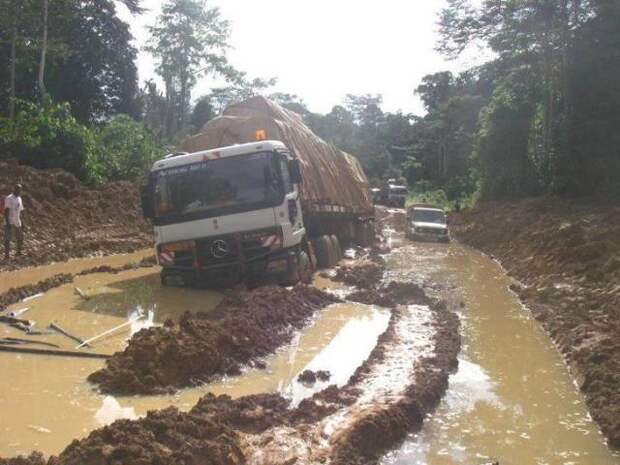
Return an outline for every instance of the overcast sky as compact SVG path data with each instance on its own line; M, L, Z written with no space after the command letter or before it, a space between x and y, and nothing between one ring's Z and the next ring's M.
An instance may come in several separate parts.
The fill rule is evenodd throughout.
M232 23L230 62L251 77L278 77L278 84L274 90L297 94L304 100L312 111L325 113L340 102L347 93L362 93L383 94L384 110L423 113L423 107L413 91L424 75L447 69L458 71L481 62L480 52L471 52L468 57L455 61L446 61L434 49L437 39L437 15L446 0L211 0L208 5L219 7L223 16ZM120 7L121 16L130 23L137 47L142 47L147 37L144 25L153 23L164 0L143 0L143 6L151 10L142 16L132 17ZM141 81L154 76L152 59L141 50L138 63ZM213 77L201 78L193 94L194 98L207 92L214 84Z

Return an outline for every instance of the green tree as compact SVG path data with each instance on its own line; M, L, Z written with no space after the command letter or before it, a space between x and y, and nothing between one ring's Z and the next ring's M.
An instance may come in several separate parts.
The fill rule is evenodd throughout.
M168 0L163 4L161 12L154 25L149 27L150 38L145 49L155 57L157 64L156 70L164 82L167 107L166 124L166 135L169 139L178 132L186 130L191 98L191 92L199 77L214 73L228 74L232 72L232 68L228 66L225 54L229 46L229 23L222 19L218 8L207 8L205 0Z
M443 10L440 19L441 40L438 48L449 56L456 56L472 43L485 43L498 55L493 67L498 75L489 108L485 109L481 127L490 130L480 139L502 143L502 138L495 138L494 134L503 133L503 152L516 157L514 164L525 168L513 171L513 176L531 176L535 179L515 179L504 189L484 189L490 195L526 195L532 192L532 181L545 191L568 193L582 193L597 186L596 175L585 166L584 147L598 144L596 132L582 133L581 148L578 152L573 142L574 126L581 117L574 112L581 93L589 89L614 89L604 80L593 79L593 68L581 67L595 64L590 58L604 43L611 62L618 56L613 52L618 49L617 31L620 3L606 0L546 0L542 1L516 0L485 0L478 8L465 0L448 0L448 7ZM502 118L512 113L516 121L512 131ZM601 34L585 48L581 44L594 37L587 32L595 29ZM496 164L492 158L481 156L479 162ZM494 171L483 165L481 172L484 176ZM572 77L580 74L582 78L581 82L573 81ZM523 152L527 154L528 163L522 157ZM499 152L501 148L498 144L494 149ZM614 25L607 29L604 24ZM504 156L496 153L500 160Z
M231 68L228 73L230 84L226 86L212 89L210 95L211 104L216 114L220 115L230 105L241 102L257 95L263 95L267 90L275 85L277 81L276 78L255 78L249 79L245 72L240 72Z
M131 45L132 38L128 26L117 17L114 3L109 0L99 0L95 2L76 2L72 0L51 0L49 4L49 34L45 61L44 82L45 91L53 101L69 102L74 115L83 123L97 123L120 111L137 117L140 112L137 99L137 71L135 66L136 50ZM0 102L10 115L13 90L13 62L15 79L14 94L16 98L40 101L41 42L40 38L42 4L40 0L27 0L14 3L19 6L12 19L0 16L0 22L7 20L15 21L16 27L15 33L0 26L0 57L7 57L6 66L0 66ZM15 35L15 59L12 59L12 38ZM8 2L14 0L2 0L2 6L11 6Z
M191 118L191 123L194 131L199 131L204 125L206 123L214 117L216 116L211 101L211 97L208 95L204 95L197 100L193 108Z
M274 92L267 97L276 102L285 108L299 114L303 116L308 115L310 112L307 107L304 101L298 95L289 93L279 92Z
M95 159L98 172L103 179L110 180L126 180L137 181L149 171L154 161L163 155L161 147L157 143L152 135L143 124L126 115L117 115L101 129L98 140L99 146Z
M72 115L68 104L54 104L47 102L41 106L37 104L25 101L18 101L18 110L13 120L5 119L0 119L0 154L6 158L15 158L22 162L41 169L48 168L59 168L70 172L84 180L92 180L94 172L92 168L95 154L97 149L96 139L93 131L80 124Z

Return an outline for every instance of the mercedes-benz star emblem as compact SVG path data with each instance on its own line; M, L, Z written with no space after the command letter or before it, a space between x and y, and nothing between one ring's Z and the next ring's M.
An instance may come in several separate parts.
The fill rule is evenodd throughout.
M219 259L224 257L229 254L229 247L227 243L223 240L216 240L212 243L211 248L211 252L214 257Z

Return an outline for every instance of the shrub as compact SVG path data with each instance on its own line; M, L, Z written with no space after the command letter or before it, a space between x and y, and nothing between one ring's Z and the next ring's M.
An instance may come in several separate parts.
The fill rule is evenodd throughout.
M135 181L149 171L154 161L162 155L162 149L155 141L152 135L143 124L126 115L115 116L99 133L99 149L96 154L96 162L98 171L104 179L119 180L128 180Z
M48 101L40 106L34 103L25 101L18 101L18 110L14 120L4 119L0 120L0 152L3 158L14 158L25 164L38 168L58 168L68 171L83 180L90 180L93 156L97 149L96 138L92 130L80 124L72 115L68 103L54 104Z

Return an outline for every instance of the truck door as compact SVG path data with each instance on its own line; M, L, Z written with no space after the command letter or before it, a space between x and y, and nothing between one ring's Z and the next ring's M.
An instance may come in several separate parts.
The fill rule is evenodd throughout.
M280 168L282 176L285 198L283 204L276 208L276 219L281 224L284 235L284 247L291 247L299 244L305 235L305 231L302 214L298 185L292 182L291 176L289 170L289 160L284 154L280 158Z

